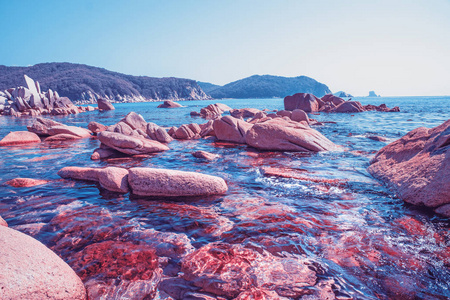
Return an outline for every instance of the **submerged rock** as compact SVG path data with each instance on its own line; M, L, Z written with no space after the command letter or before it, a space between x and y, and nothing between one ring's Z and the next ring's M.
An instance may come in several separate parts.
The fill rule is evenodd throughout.
M131 168L129 171L128 181L132 191L134 194L144 196L167 196L171 197L182 196L200 196L220 194L225 193L228 189L227 185L223 179L219 177L193 172L189 172L173 170L149 168Z
M262 289L276 291L273 295L277 299L284 297L297 298L303 295L312 293L311 287L315 285L317 278L309 263L306 259L283 257L276 257L267 252L261 253L253 249L238 245L234 245L218 242L209 244L186 256L182 261L183 278L192 282L197 286L208 292L229 298L236 298L242 293L248 293L253 290ZM243 294L241 299L247 299Z
M111 102L105 99L101 98L100 97L97 101L98 108L100 111L104 111L115 110L115 108L111 103Z
M209 160L211 161L214 160L221 156L220 155L200 150L193 153L192 154L194 157Z
M182 107L182 105L173 101L169 100L165 101L164 102L164 103L157 106L157 108L175 108Z
M42 141L41 140L38 135L32 132L24 131L17 131L15 132L11 132L7 135L1 140L0 141L0 146L6 146L19 145L35 143L39 143Z
M398 140L382 148L371 161L368 170L373 176L387 183L388 187L396 193L398 197L411 204L425 206L435 208L437 212L446 212L447 210L439 207L450 203L450 119L442 124L432 129L420 127L411 131Z
M276 118L264 122L255 124L248 132L245 137L247 144L258 149L266 150L285 151L293 151L314 152L331 150L335 150L337 146L320 133L317 131L304 124L290 121L280 118Z
M33 238L22 233L4 226L0 226L0 266L2 274L0 277L0 295L2 299L86 299L86 290L81 280L69 266L59 257L41 243Z
M54 136L62 134L69 135L73 136L73 139L77 139L91 137L91 131L80 127L66 125L49 119L38 117L35 121L31 126L27 126L28 131L35 133L42 136ZM65 136L60 139L70 139L69 137Z
M6 182L6 184L7 184L13 187L30 187L45 184L49 182L47 180L43 180L28 178L16 178Z

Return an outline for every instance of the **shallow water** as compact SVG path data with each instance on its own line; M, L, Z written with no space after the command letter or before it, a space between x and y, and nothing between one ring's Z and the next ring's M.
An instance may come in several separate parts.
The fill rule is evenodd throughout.
M306 291L289 285L289 271L276 269L286 279L281 283L269 276L270 268L288 260L306 264L317 274L316 282L332 281L332 289L339 299L446 299L450 297L450 251L449 219L438 217L428 211L407 205L366 172L370 159L381 147L420 126L433 127L450 118L450 97L414 97L384 98L353 98L365 104L400 106L401 113L366 112L357 114L322 114L309 116L320 121L334 121L315 128L335 143L344 146L344 151L313 154L261 152L246 146L202 140L171 142L170 151L142 157L91 161L90 156L100 143L94 139L19 147L0 147L0 214L11 227L31 235L49 247L69 263L84 281L92 299L155 297L159 299L205 299L218 297L233 298L240 293L241 299L249 298L245 291L252 290L253 299L257 299L254 288L266 291L266 300L281 297L299 299ZM159 199L115 194L99 188L95 183L63 180L55 173L64 166L112 166L127 167L143 166L193 171L219 176L227 181L229 188L227 195L202 198ZM235 100L182 102L186 107L174 109L156 109L157 103L115 104L116 110L102 113L98 111L52 118L65 124L86 127L91 120L107 125L115 124L131 110L142 114L146 121L169 127L195 122L204 123L203 119L190 117L189 112L219 101L235 108L283 109L283 99L233 99ZM253 251L257 257L251 262L255 278L251 287L238 286L238 293L225 293L223 287L208 287L204 282L209 280L211 274L195 272L185 262L198 257L202 252L196 250L207 246L226 249L228 254L240 247ZM0 120L0 138L10 131L23 130L33 122L33 118L14 119L2 116ZM27 188L12 188L4 182L17 177L25 177L50 180L48 184ZM205 162L190 155L197 150L203 150L223 156L214 162ZM387 138L388 142L373 141L368 135L379 135ZM274 172L290 173L291 178L268 176ZM236 282L243 282L245 271L237 271Z

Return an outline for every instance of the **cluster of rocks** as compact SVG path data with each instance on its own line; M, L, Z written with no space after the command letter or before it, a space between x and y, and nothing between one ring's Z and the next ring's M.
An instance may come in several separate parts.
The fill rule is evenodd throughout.
M296 109L300 109L306 112L328 112L349 113L353 113L376 110L376 111L389 112L398 112L401 110L397 106L391 109L384 104L377 106L371 104L363 106L359 101L346 101L343 99L332 94L328 94L320 98L319 98L312 94L304 93L298 93L284 98L284 104L285 110L292 111Z
M200 112L193 111L189 114L192 116L199 116L206 119L215 119L221 116L224 112L229 111L232 109L228 106L224 104L220 103L214 103L216 104L211 104L201 109Z
M69 98L65 97L60 97L57 92L50 89L45 92L41 90L39 82L35 81L28 76L24 75L27 87L22 86L15 88L11 88L4 91L0 91L0 113L4 115L10 115L15 117L19 117L23 115L35 116L48 114L53 115L58 115L75 114L86 111L91 111L95 109L94 107L88 106L87 107L75 106Z
M414 129L398 140L382 148L370 162L368 172L377 178L387 183L388 187L396 193L398 197L411 204L428 207L433 209L438 213L450 217L450 119L435 128L430 129L423 127Z
M58 175L64 178L92 181L98 182L104 189L120 193L126 193L131 192L136 195L145 196L173 197L190 196L200 196L221 194L225 193L228 189L227 185L223 179L219 177L193 172L189 172L173 170L149 168L134 168L128 169L116 167L109 167L101 169L97 168L69 167L65 167L58 172Z

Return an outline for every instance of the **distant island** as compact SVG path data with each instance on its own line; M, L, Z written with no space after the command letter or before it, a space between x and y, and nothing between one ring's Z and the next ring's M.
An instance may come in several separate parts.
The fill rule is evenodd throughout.
M374 91L370 91L368 96L366 97L380 97L380 95L377 95Z
M282 98L286 96L301 92L304 93L311 93L319 97L321 97L331 92L327 85L326 85L306 76L290 77L285 77L269 75L255 75L232 82L222 86L204 82L198 82L198 83L205 93L214 98Z
M164 100L168 99L175 100L203 100L210 99L199 86L195 80L175 78L171 77L167 78L158 78L143 76L132 76L110 71L105 69L81 64L65 63L43 63L28 67L12 67L0 65L0 90L5 90L12 87L22 85L25 74L38 81L39 81L43 90L51 89L58 92L60 96L69 98L74 101L93 101L99 98L105 98L117 102L129 102L152 101Z
M332 94L338 97L345 98L350 97L354 97L354 96L350 94L343 91L339 91L335 93Z

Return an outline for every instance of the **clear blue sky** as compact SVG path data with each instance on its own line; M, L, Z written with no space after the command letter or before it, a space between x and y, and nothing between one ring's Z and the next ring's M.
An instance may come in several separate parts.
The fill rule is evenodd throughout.
M367 95L370 89L382 95L450 95L450 0L400 1L348 1L344 0L314 1L257 0L253 1L172 0L148 1L129 0L119 1L110 0L44 1L0 0L1 21L0 30L2 42L0 49L0 64L11 66L25 66L45 62L68 62L88 64L128 74L161 77L173 76L223 84L255 74L268 74L284 76L306 75L328 85L332 91L344 90L355 95Z

